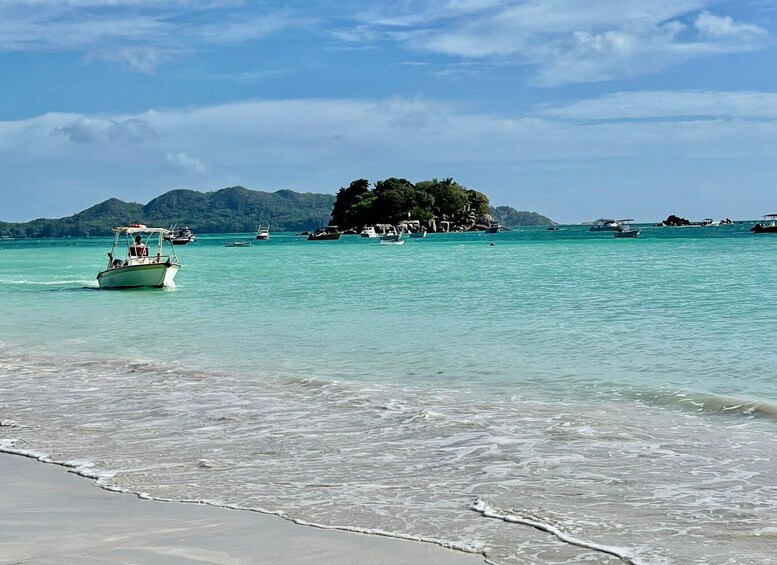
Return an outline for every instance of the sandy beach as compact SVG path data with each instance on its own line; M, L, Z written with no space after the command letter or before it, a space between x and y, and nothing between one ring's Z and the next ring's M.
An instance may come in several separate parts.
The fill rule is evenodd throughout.
M458 552L432 544L302 526L276 516L187 503L172 503L144 500L133 495L110 492L95 486L90 480L71 473L65 467L43 463L21 456L2 454L0 458L0 509L0 564L131 563L177 564L190 563L241 564L283 563L288 564L393 564L410 563L474 565L485 561L481 555Z

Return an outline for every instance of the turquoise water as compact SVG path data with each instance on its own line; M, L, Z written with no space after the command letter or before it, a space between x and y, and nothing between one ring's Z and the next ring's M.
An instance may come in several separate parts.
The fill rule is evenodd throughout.
M306 522L429 540L484 553L495 563L692 563L768 563L777 539L773 518L777 497L777 358L772 309L777 300L777 236L749 234L747 224L705 228L645 228L639 240L619 239L568 226L555 233L531 227L498 234L436 234L395 247L348 235L335 242L313 242L285 233L243 249L222 245L248 235L199 236L196 244L177 248L182 267L173 290L99 291L95 280L110 247L109 239L25 240L0 241L0 440L5 448L70 463L107 486L165 499L194 500L273 512Z

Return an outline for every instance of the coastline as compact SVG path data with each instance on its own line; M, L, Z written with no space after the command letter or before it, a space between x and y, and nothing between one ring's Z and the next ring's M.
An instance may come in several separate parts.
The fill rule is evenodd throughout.
M60 465L44 463L25 456L0 452L0 474L3 478L0 494L0 563L60 564L65 563L209 563L217 564L268 563L302 564L323 563L343 565L421 563L432 564L473 565L486 562L482 554L470 554L427 543L299 525L278 516L191 503L146 500L133 495L107 491L94 485Z

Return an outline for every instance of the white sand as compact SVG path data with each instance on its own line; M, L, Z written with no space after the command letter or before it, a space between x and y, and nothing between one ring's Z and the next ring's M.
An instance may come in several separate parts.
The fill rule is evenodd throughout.
M482 556L454 551L432 544L300 526L279 517L194 504L157 502L140 499L133 495L114 493L99 488L89 480L69 472L64 467L42 463L20 456L0 454L0 564L162 564L209 563L222 565L279 563L288 564L406 564L473 565L485 563Z

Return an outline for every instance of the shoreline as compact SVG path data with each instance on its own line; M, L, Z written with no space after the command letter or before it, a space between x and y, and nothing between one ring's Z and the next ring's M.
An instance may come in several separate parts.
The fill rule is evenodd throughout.
M211 563L215 564L270 563L300 564L327 563L340 565L422 563L433 565L473 565L487 562L482 554L464 552L429 543L379 535L301 525L279 516L248 510L240 510L187 502L166 502L142 498L134 494L109 491L96 485L62 465L42 462L30 456L1 452L0 457L0 475L3 479L0 489L0 563L60 564L65 563Z

